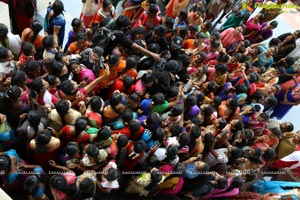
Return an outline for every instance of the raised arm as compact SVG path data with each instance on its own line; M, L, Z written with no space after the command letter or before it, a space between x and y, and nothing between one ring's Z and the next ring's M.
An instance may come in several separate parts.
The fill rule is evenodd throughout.
M95 87L98 84L110 74L109 67L107 64L103 64L105 65L105 73L94 80L89 84L83 88L85 89L87 94L91 92Z

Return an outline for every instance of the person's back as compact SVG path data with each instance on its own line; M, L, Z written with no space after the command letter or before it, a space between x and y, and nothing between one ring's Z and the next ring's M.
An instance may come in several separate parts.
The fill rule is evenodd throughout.
M53 4L51 9L51 6L48 7L47 13L45 18L46 24L45 22L44 27L47 33L50 34L51 34L58 38L57 39L58 46L60 46L61 47L63 43L65 32L65 28L66 22L65 18L63 14L64 9L64 5L60 0L56 0Z

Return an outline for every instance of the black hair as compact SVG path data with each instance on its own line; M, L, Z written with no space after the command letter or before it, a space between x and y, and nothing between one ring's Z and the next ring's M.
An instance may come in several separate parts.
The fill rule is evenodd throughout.
M251 44L249 40L248 39L244 40L244 42L245 48L249 47Z
M173 27L174 21L172 17L167 16L165 19L165 23L167 27Z
M57 52L55 55L55 60L60 61L62 61L62 59L65 55L66 56L63 52Z
M165 100L164 96L165 95L159 92L155 94L154 94L152 98L152 100L154 104L154 105L158 105L163 104Z
M278 72L279 72L279 76L282 76L286 74L286 72L287 72L285 67L281 66L277 68Z
M239 105L238 106L238 102L237 98L232 98L228 100L229 104L228 102L227 107L231 110L235 111Z
M71 26L74 28L79 28L81 26L82 22L79 18L73 18L72 23L71 21Z
M243 152L242 149L241 149L237 147L235 147L235 149L234 147L230 153L230 159L236 159L242 157Z
M211 48L219 48L221 44L220 41L216 40L215 40L211 42Z
M163 142L162 141L165 135L165 132L163 128L158 128L154 130L152 135L152 139L155 139L159 141L159 142Z
M179 136L182 131L182 128L180 124L178 123L173 123L170 129L170 132L172 136Z
M162 177L162 173L158 170L155 170L151 171L151 183L149 185L144 188L149 191L150 194L155 191L159 182L161 181Z
M121 148L125 147L128 143L128 137L127 139L126 135L122 134L117 138L117 145L119 150L121 150Z
M270 118L269 114L265 112L263 112L259 114L260 117L266 121L268 121Z
M243 134L244 132L245 139L250 140L252 140L254 137L254 133L252 129L243 129Z
M194 149L195 146L197 142L196 143L196 139L200 137L201 133L200 127L196 125L197 126L193 126L190 131L189 133L191 138L191 142L189 146L189 147L191 150Z
M12 162L11 164L11 160L9 156L5 154L1 154L3 155L0 155L0 170L10 170L11 166Z
M201 105L205 99L206 96L204 92L201 92L197 95L198 99L198 105Z
M86 153L89 157L90 156L95 159L95 163L99 163L99 149L96 145L92 144L88 144L86 151Z
M54 36L50 35L46 35L48 36L45 36L42 43L43 43L43 47L46 49L51 48L55 45Z
M274 158L275 160L276 154L275 150L271 148L267 148L264 152L262 156L263 159L267 162L272 161Z
M216 83L214 81L210 81L209 83L208 81L207 89L207 93L214 92L214 91L216 88Z
M185 27L180 27L179 29L179 33L178 33L180 37L185 38L186 37L188 33L188 29Z
M130 122L133 118L133 113L131 109L126 109L122 114L121 112L121 117L124 124L127 125L129 121Z
M106 179L109 181L113 181L119 178L120 177L120 173L118 169L113 168L109 168L107 171Z
M35 98L37 94L39 94L44 88L43 79L41 77L37 77L39 78L34 79L32 83L31 84L31 89L30 93L31 97Z
M191 137L190 135L186 133L182 133L179 137L178 141L180 145L180 149L181 148L187 145L188 147L191 141Z
M34 19L36 20L33 20L31 27L33 32L33 36L31 40L31 42L32 44L35 40L40 31L44 28L43 27L42 23L39 22L41 21Z
M290 66L294 64L295 63L295 59L293 57L287 56L285 59L286 62L288 66Z
M54 16L58 16L58 15L62 14L62 13L64 10L64 5L62 1L60 0L56 0L53 4L52 8L54 13Z
M156 4L152 4L152 2L149 6L148 10L149 14L156 15L158 11L157 5Z
M180 10L179 15L179 16L183 18L184 21L186 21L188 16L187 10Z
M172 85L167 91L166 93L167 97L168 98L172 98L177 97L178 93L179 93L179 89L176 85Z
M129 75L126 75L123 79L123 84L125 92L126 91L130 90L130 89L134 82L133 78Z
M77 187L77 191L75 197L76 200L78 199L79 200L93 198L95 194L94 195L95 186L93 180L90 179L90 178L87 178L83 179L80 183L78 189Z
M58 76L60 76L61 72L62 73L64 65L64 63L60 62L62 61L56 60L54 59L52 62L52 63L51 67L49 71L50 71L50 74Z
M113 3L109 0L103 0L103 1L102 5L104 9L105 8Z
M213 103L215 109L218 109L222 102L222 98L219 96L214 96Z
M23 185L24 189L28 195L34 195L36 192L38 188L39 180L38 176L36 175L29 175L24 181Z
M246 174L246 178L245 182L250 182L256 179L257 177L256 172L253 170L249 170L248 174L247 172Z
M205 22L205 26L207 30L211 29L213 24L212 24L211 20L206 20Z
M222 63L226 63L230 60L230 56L227 54L222 54L217 58L217 62L218 61Z
M153 74L149 73L145 73L142 77L142 81L144 84L148 84L156 82L155 81L155 76L154 78Z
M82 32L80 32L76 34L76 41L81 40L86 40L87 38L86 34Z
M101 112L100 108L101 109L103 105L102 105L103 103L101 99L101 97L97 96L93 96L90 102L90 106L92 111L95 112L99 113Z
M135 92L131 93L128 97L129 99L136 103L140 102L139 101L139 95Z
M21 86L19 87L23 86L24 83L27 79L28 81L28 78L25 72L23 71L17 71L13 72L13 73L11 77L11 83L12 87L14 85Z
M110 65L115 65L120 61L120 57L116 54L112 54L109 56L108 63Z
M286 126L286 129L282 130L283 131L288 132L292 132L294 130L294 126L293 123L289 122L288 122Z
M139 34L145 35L146 33L146 29L143 27L135 27L137 28L133 28L132 32L133 30L133 33L131 33L136 35Z
M62 100L58 102L55 106L55 108L57 112L60 116L63 124L65 124L64 116L65 118L65 116L68 112L70 108L70 105L68 101L66 100Z
M50 142L51 138L51 132L48 130L43 130L38 132L35 138L36 146L36 151L39 153L46 153L47 149L46 145Z
M100 56L102 56L104 52L103 48L99 46L97 46L92 49L93 53L95 53Z
M6 37L7 37L8 32L8 28L5 24L1 23L0 24L0 40L2 40ZM8 48L7 46L6 48Z
M235 188L239 188L243 186L244 182L242 178L239 176L235 176L232 180L232 181L228 188L225 190L221 192L220 192L216 194L220 194L228 192Z
M39 68L40 68L40 62L36 60L28 60L30 61L26 62L26 65L25 63L24 69L27 73L35 70Z
M241 120L238 120L233 126L232 128L234 128L234 130L239 131L237 130L242 130L244 128L244 124L243 123Z
M225 74L228 70L228 69L227 65L223 64L218 64L215 66L216 72L222 73L220 74Z
M135 134L140 130L141 126L142 126L140 122L136 120L131 120L128 125L129 126L130 134L131 134L130 138L134 137Z
M7 91L7 95L9 99L14 101L19 100L17 99L21 96L21 92L22 92L20 88L19 87L14 85L15 86L13 86Z
M116 23L117 27L121 28L125 28L129 26L130 26L131 22L130 18L126 17L128 16L121 15L117 18Z
M34 45L32 43L24 41L21 46L21 52L26 56L30 56L30 54L31 54L34 47Z
M226 178L219 178L218 180L217 178L217 183L215 187L221 189L223 189L227 187L228 185L228 179Z
M222 116L219 120L219 129L221 130L226 127L227 123L226 118L225 120Z
M136 56L129 56L131 57L127 58L126 62L126 66L122 71L121 73L124 73L128 70L136 67L138 63L138 60Z
M157 53L161 52L160 51L160 47L159 44L155 43L152 43L148 45L147 49L152 52Z
M245 84L240 84L235 87L236 91L237 94L246 93L247 94L249 89L248 88Z
M176 105L171 109L170 114L170 115L175 117L181 115L183 113L183 109L182 105L178 104Z
M160 26L155 26L153 30L154 32L155 33L159 35L160 36L164 36L167 32L167 28L163 25L158 25Z
M185 107L188 107L186 108L191 107L195 105L196 105L198 100L196 95L194 94L189 94L186 99L185 103Z
M153 112L149 113L147 118L146 121L146 127L148 127L150 129L154 128L157 124L161 122L161 118L159 114L158 113L154 113Z
M102 140L102 141L106 140L111 137L111 135L112 133L110 129L106 127L101 127L103 128L100 128L97 134L96 139L97 141Z
M209 104L204 104L204 106L202 107L204 107L201 111L201 113L205 114L204 115L204 116L209 117L212 113L213 115L213 109L211 105Z
M178 154L178 147L175 145L171 145L167 147L166 152L167 157L162 161L166 162L170 161L169 162L175 159L176 159L176 158Z
M218 40L222 37L221 36L220 32L216 31L212 33L211 33L210 37L215 36L216 38L216 40Z
M7 58L9 53L9 49L4 47L1 47L0 45L0 59L6 59Z
M62 82L61 81L60 88L64 94L69 95L75 95L77 92L77 90L74 90L74 86L71 81L72 80L66 80Z
M70 156L74 156L79 150L79 149L78 145L74 144L74 142L69 142L66 147L66 153Z
M246 26L243 24L238 25L243 29L242 33L244 33L246 29Z
M122 95L119 93L113 93L110 99L109 103L112 108L114 108L120 103L122 99Z
M214 139L214 137L212 133L210 132L209 132L205 134L204 137L204 141L205 143L209 143L213 141Z
M140 153L144 152L146 148L146 144L144 140L140 139L139 140L138 139L134 145L134 152L136 153Z
M275 28L278 26L278 22L275 20L271 22L270 21L270 25Z
M76 119L75 124L75 134L77 138L83 130L84 131L87 128L88 122L87 118L85 117L80 117Z
M62 191L66 190L67 186L67 182L65 178L62 174L59 174L52 176L50 180L50 183L51 187L60 191Z
M277 38L272 38L269 42L269 47L278 46L281 42L281 40Z
M282 132L281 132L280 128L277 127L269 129L271 132L273 134L279 139Z
M28 113L28 121L30 125L34 130L37 134L38 130L38 127L41 121L42 116L40 112L41 111L35 110L30 110Z

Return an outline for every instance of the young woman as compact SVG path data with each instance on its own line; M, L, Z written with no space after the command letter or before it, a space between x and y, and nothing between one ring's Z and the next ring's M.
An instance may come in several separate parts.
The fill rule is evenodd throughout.
M41 165L44 169L48 169L49 168L48 161L54 159L52 160L57 160L58 158L57 153L58 151L61 147L61 143L59 139L50 135L54 133L51 132L53 131L47 130L43 130L38 132L35 138L31 140L29 144L29 148L34 151L33 156L34 162L37 164Z
M31 84L31 91L28 98L29 99L29 103L32 109L42 108L46 104L50 105L52 109L53 107L54 109L54 105L58 103L58 99L55 95L51 94L48 90L49 85L48 82L41 78L36 78Z
M91 23L92 22L94 17L97 12L98 9L100 8L101 4L103 5L102 0L84 0L83 3L82 11L80 15L80 20L82 20L85 27L90 27Z
M38 60L42 59L42 52L43 46L42 42L44 37L38 33L43 29L43 25L37 20L34 20L32 23L31 28L27 28L23 30L21 40L23 42L29 42L33 44L36 50L35 58Z
M148 10L143 12L141 14L133 27L143 27L146 29L146 33L147 32L160 24L161 24L162 20L157 14L158 12L157 5L155 4L150 4Z
M101 23L104 19L109 18L115 18L116 16L116 14L115 9L110 0L104 0L102 4L102 7L99 9L97 11L94 15L90 25L88 26L96 26Z
M91 70L87 68L76 59L71 59L69 63L69 67L70 67L73 74L73 78L78 84L82 83L87 84L89 84L95 80L96 78L92 70Z

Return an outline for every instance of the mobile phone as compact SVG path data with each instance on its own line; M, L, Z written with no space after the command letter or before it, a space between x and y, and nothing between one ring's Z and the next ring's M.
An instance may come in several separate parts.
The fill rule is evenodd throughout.
M48 130L53 131L53 128L49 127L47 127Z
M83 80L86 82L88 81L89 77L87 77Z

